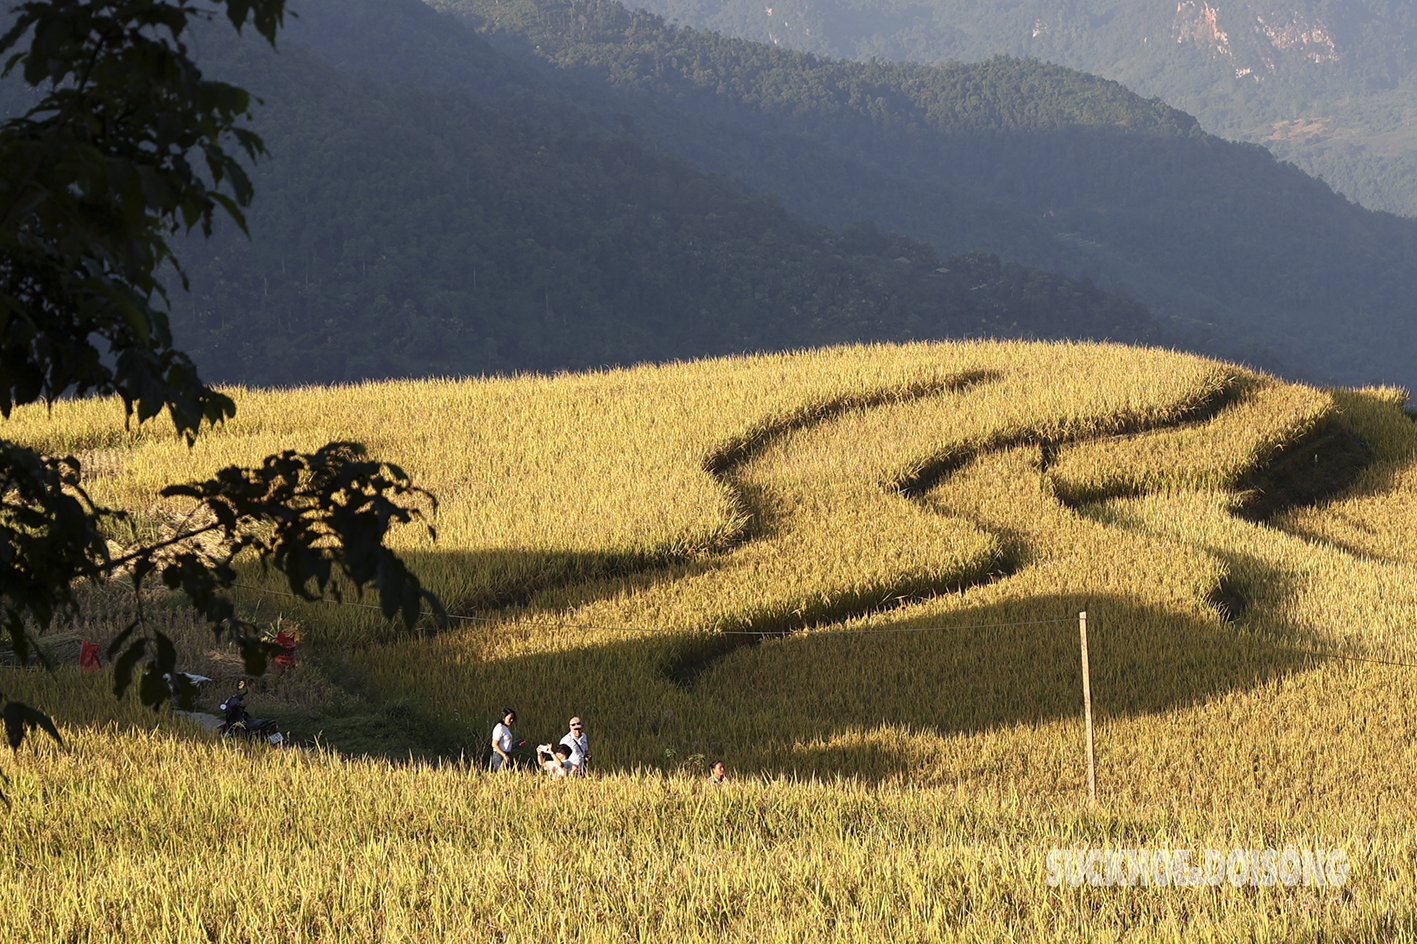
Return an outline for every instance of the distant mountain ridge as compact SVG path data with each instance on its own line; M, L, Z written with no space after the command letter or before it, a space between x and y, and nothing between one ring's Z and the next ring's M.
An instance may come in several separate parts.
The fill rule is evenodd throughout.
M198 35L204 70L247 87L266 101L255 121L273 156L254 170L257 199L248 215L252 240L225 226L211 241L189 240L178 250L193 285L191 295L175 294L174 326L210 379L267 386L398 377L559 370L856 341L993 335L1158 340L1162 336L1142 305L1089 285L978 253L945 259L928 245L869 226L826 227L681 158L565 100L543 71L492 49L471 31L413 0L301 0L276 55L219 27Z
M844 58L927 62L978 62L999 54L1038 58L1118 80L1146 96L1156 96L1199 117L1206 129L1229 138L1261 143L1369 207L1417 216L1417 10L1412 3L1383 0L1023 0L1006 4L956 0L646 0L645 8L683 23L765 43Z
M1257 146L1230 143L1202 131L1195 119L1158 101L1143 99L1116 83L1033 60L998 58L971 65L932 66L835 60L673 25L615 4L558 0L429 0L435 7L462 15L502 48L547 64L591 107L631 117L644 134L704 166L782 196L788 208L831 226L864 217L950 252L974 247L1118 288L1151 306L1187 346L1332 383L1417 382L1417 222L1359 208Z
M447 16L415 0L300 0L278 56L217 29L198 36L205 68L262 96L257 125L275 157L257 167L251 242L230 228L180 247L194 292L176 296L174 326L214 380L270 385L483 372L544 371L855 341L977 336L1105 338L1189 347L1319 381L1417 382L1417 223L1360 209L1261 149L1208 136L1191 116L1111 82L1036 60L1004 59L942 67L840 61L681 28L616 4L530 0L435 0Z

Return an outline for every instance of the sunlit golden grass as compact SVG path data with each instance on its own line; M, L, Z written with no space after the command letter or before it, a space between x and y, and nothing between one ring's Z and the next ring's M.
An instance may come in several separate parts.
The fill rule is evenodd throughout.
M1335 394L1346 421L1372 448L1375 460L1345 497L1318 507L1296 509L1285 514L1278 522L1283 529L1349 550L1361 556L1404 563L1417 563L1417 469L1417 426L1402 410L1406 403L1406 391L1384 389L1353 392L1342 391Z
M1117 500L1097 511L1102 521L1200 547L1228 562L1232 580L1247 596L1253 611L1246 623L1253 631L1272 633L1282 638L1319 641L1329 647L1393 658L1417 656L1417 573L1411 566L1356 557L1340 549L1299 538L1265 526L1239 520L1229 513L1230 498L1222 493L1202 492Z
M595 374L485 381L404 382L336 388L262 392L232 391L240 407L237 417L188 448L158 422L126 434L118 405L110 401L65 402L20 412L6 427L7 438L52 452L76 450L99 474L88 483L95 499L147 512L158 507L156 493L166 483L203 477L230 463L252 463L281 448L314 449L333 439L364 441L372 455L398 463L441 499L436 551L415 528L395 537L395 544L411 552L430 585L455 607L469 609L521 598L541 587L722 548L739 537L747 519L737 496L709 470L753 451L776 434L856 404L878 404L942 389L982 370L1001 373L1001 394L981 406L1008 411L1017 425L1043 420L1064 429L1107 412L1134 417L1158 416L1219 394L1233 372L1202 359L1104 346L970 343L955 345L876 346L636 368Z
M11 872L0 888L0 912L9 940L327 941L992 940L1227 940L1391 939L1411 929L1409 861L1416 851L1404 811L1385 801L1369 804L1360 817L1260 803L1216 816L1167 782L1151 802L1115 801L1093 816L1069 800L1019 795L974 782L939 788L871 788L849 781L802 783L747 780L714 789L696 779L630 773L579 783L484 775L459 766L435 767L240 750L156 734L75 733L68 751L31 751L11 787L18 802L44 808L44 816L8 816L1 826ZM1119 848L1343 847L1359 865L1345 889L1047 889L1043 884L1045 850L1086 844Z
M1055 464L1050 467L1050 477L1059 493L1074 503L1123 494L1138 494L1152 491L1209 488L1236 489L1244 475L1278 453L1283 448L1304 438L1335 412L1332 395L1309 387L1256 379L1236 390L1236 400L1212 419L1175 429L1159 429L1146 434L1070 444L1061 448Z
M399 537L427 582L470 620L433 636L399 636L366 611L246 591L241 600L258 622L297 627L303 661L256 691L303 738L368 705L370 725L414 717L448 767L228 749L189 726L104 698L105 676L6 673L0 690L53 709L73 748L29 747L10 768L18 810L54 811L7 822L9 846L25 868L0 922L19 941L136 935L175 940L662 940L1315 940L1412 940L1417 669L1335 657L1417 662L1417 436L1400 391L1320 391L1198 358L1112 346L973 343L856 348L555 377L238 394L239 417L191 451L149 429L124 434L109 404L66 404L22 415L7 434L51 450L84 450L100 498L158 517L182 512L153 498L158 484L334 438L362 439L439 495L439 544ZM1078 845L1191 848L1342 846L1355 867L1344 889L1048 890L1042 880L1048 848ZM1257 522L1235 514L1266 469L1336 424L1364 441L1373 461L1343 493ZM587 718L597 779L568 785L478 772L492 718L511 704L530 743L559 736L570 714ZM1085 802L1077 613L1088 611L1101 804ZM235 674L200 626L163 616L195 670ZM241 895L200 871L196 847L213 860L250 862L260 894ZM717 792L700 781L707 761L724 757L739 781ZM275 804L269 818L242 811L249 797ZM125 614L81 627L99 638Z

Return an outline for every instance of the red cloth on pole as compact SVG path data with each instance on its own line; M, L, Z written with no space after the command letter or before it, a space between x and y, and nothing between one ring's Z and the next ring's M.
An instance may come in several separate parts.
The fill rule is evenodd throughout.
M275 645L282 647L285 651L274 657L274 662L284 668L293 665L295 660L296 640L281 630L272 640Z
M100 646L85 639L81 643L79 663L82 668L89 670L98 670L101 666L99 654Z

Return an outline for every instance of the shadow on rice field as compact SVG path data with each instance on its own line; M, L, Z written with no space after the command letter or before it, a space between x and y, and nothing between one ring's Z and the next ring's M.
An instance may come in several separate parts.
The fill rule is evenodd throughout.
M468 715L494 715L505 704L519 711L518 735L530 744L559 737L564 720L574 714L588 718L598 770L620 771L726 758L738 773L888 780L900 777L931 779L932 751L981 733L1080 719L1082 704L1077 612L1088 610L1094 712L1099 722L1162 713L1251 689L1316 665L1315 657L1275 648L1204 611L1188 617L1114 596L1042 597L958 611L939 629L921 627L918 619L877 614L870 632L808 631L740 648L713 663L689 689L674 683L667 673L694 639L653 637L453 667L413 651L365 653L371 664L392 660L370 676L417 681L453 695L428 713L467 719L466 756L478 758L489 722Z
M832 424L867 431L875 410L983 392L1002 377L995 371L972 371L885 395L828 400L722 447L705 469L733 493L743 518L727 546L658 545L654 552L516 549L420 550L407 554L410 566L436 588L458 620L446 633L401 633L376 608L297 603L266 582L266 592L242 591L242 604L257 625L302 625L302 662L286 676L257 687L272 714L299 739L323 738L332 748L357 754L478 758L485 752L492 719L504 705L517 709L530 745L556 737L573 713L590 719L596 765L605 771L728 757L737 771L873 779L929 779L939 765L930 755L975 735L1077 719L1081 710L1077 612L1089 612L1094 708L1100 721L1162 713L1242 692L1313 666L1315 657L1281 647L1313 641L1287 637L1252 604L1262 583L1265 604L1285 598L1286 577L1258 559L1226 559L1218 550L1199 551L1230 565L1224 576L1163 604L1091 583L1089 552L1064 551L1040 536L1053 526L1102 548L1101 525L1085 521L1086 503L1112 497L1194 485L1174 477L1161 452L1129 471L1093 482L1077 472L1070 492L1051 474L1060 447L1158 442L1232 422L1271 382L1233 378L1163 417L1003 427L961 440L891 481L849 482L881 504L837 534L811 500L836 481L801 478L786 458L794 447L810 459L856 445L850 438L832 439ZM1356 435L1332 421L1263 457L1243 481L1226 481L1257 495L1239 513L1254 519L1346 489L1372 457ZM901 506L904 525L916 527L931 509L939 519L967 520L981 535L974 556L904 565L884 552L916 535L886 521ZM205 629L172 625L187 668L226 684L239 673ZM849 570L783 567L790 551L810 562L828 560L850 538L865 548L859 556L880 573L841 575ZM977 482L980 508L961 510L927 496L957 473ZM1033 569L1063 563L1081 575L1065 587L1098 586L1098 592L1040 593L1051 585ZM593 623L616 618L618 601L650 599L627 623ZM709 603L674 609L672 594L698 586ZM1006 514L985 505L1015 488L1027 499ZM1183 558L1147 558L1147 576L1161 578ZM763 595L723 602L738 586L764 587ZM961 536L929 530L934 518L917 533L945 545ZM828 539L792 545L794 528ZM955 604L931 609L930 603L960 594ZM1112 564L1129 560L1119 540ZM975 593L999 583L1007 592Z
M1094 709L1099 722L1166 712L1260 686L1316 665L1315 640L1266 623L1261 637L1247 616L1259 580L1267 603L1283 601L1290 578L1257 558L1229 559L1230 572L1187 610L1175 603L1163 606L1113 593L1012 596L1006 603L956 609L932 627L911 612L913 603L1009 578L1023 567L1029 538L1022 533L999 533L1003 550L990 567L953 588L918 586L889 599L854 599L848 594L749 620L735 633L639 632L619 641L578 643L578 627L562 627L561 651L508 656L499 651L498 626L465 625L450 635L478 640L475 656L450 657L441 640L369 645L345 660L344 676L356 673L372 699L387 701L440 732L436 751L481 757L494 714L506 704L517 708L530 744L547 740L572 713L594 718L597 764L608 771L679 764L690 758L728 757L743 772L883 780L901 777L929 780L939 740L1079 718L1082 707L1077 612L1089 611ZM530 607L555 627L558 612L716 570L723 558L711 556L597 580L574 580L530 596ZM1354 453L1342 438L1320 437L1337 445L1338 465L1351 469ZM350 731L356 750L378 752L375 740ZM446 569L476 565L457 553L434 565ZM570 564L566 574L591 574L603 561ZM515 567L535 572L541 561L530 555ZM338 731L324 728L334 747L343 748ZM1276 462L1291 464L1288 450Z

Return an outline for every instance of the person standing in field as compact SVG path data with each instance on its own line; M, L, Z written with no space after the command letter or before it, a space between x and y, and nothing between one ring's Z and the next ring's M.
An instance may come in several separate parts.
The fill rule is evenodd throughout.
M490 769L495 772L510 767L510 752L514 746L514 739L512 727L516 720L516 713L511 709L507 708L502 711L501 721L496 724L493 730L491 738L492 755L490 761Z
M580 717L571 717L569 724L569 731L559 742L571 749L570 762L578 773L585 773L589 756L588 749L588 740Z
M708 779L710 783L721 784L726 781L726 766L723 760L718 760L713 763Z

